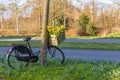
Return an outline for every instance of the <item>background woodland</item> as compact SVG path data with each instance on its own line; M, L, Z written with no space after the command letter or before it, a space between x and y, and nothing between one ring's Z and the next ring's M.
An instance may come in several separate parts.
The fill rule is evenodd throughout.
M114 0L114 2L113 4L109 4L99 3L93 0L91 0L88 2L83 2L83 0L76 0L76 3L75 0L50 0L50 8L49 21L49 25L64 25L66 28L66 35L69 36L91 36L95 35L100 36L105 36L112 33L119 33L120 31L120 4L119 0ZM45 0L26 0L26 3L21 5L18 5L19 1L18 0L14 0L14 2L9 2L7 5L2 3L0 5L0 34L1 36L18 35L40 35L41 33L43 17L43 10L44 12L43 5L44 5L43 2Z

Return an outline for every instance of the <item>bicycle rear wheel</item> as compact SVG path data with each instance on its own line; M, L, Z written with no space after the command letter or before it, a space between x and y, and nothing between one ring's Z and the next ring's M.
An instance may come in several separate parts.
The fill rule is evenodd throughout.
M29 56L29 54L21 54L18 50L14 49L11 49L9 53L7 55L6 59L9 66L10 67L13 69L20 68L27 66L29 63L30 62L26 62L18 60L18 57Z
M61 49L55 46L50 46L48 49L48 54L49 52L48 59L49 57L51 61L52 59L53 63L54 61L59 63L62 64L64 63L65 59L64 53L63 53Z

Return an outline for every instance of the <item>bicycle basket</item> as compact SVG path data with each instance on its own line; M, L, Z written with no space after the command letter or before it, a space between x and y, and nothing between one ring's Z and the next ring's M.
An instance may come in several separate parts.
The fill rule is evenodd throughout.
M65 39L65 31L61 31L63 32L59 33L59 35L49 35L49 44L52 45L56 46L63 42Z

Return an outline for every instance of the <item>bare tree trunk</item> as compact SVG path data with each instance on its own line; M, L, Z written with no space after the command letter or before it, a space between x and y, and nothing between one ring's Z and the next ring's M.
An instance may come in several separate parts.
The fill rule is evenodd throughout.
M103 5L101 8L101 13L102 17L101 22L101 26L104 27L104 16L103 9Z
M1 17L0 23L1 21L0 25L1 29L4 29L3 24L4 21L3 16L5 9L6 8L0 5L0 19Z
M1 29L3 30L4 29L3 26L3 16L1 16Z
M116 18L116 27L120 26L119 25L119 13L120 15L119 10L117 10L117 11L116 15L117 13Z
M19 29L18 18L18 14L16 14L16 31L18 35L19 33Z
M94 12L95 14L94 9L94 0L92 0L92 13L91 14L92 22L94 22Z
M42 37L41 35L42 41L41 40L42 44L40 55L40 64L42 65L46 65L47 63L47 55L48 41L48 35L47 28L49 17L49 4L50 0L45 0L44 3L44 9L43 22L42 33Z
M39 32L41 35L42 23L42 14L43 16L42 12L43 14L42 10L42 6L43 6L40 2L39 0Z
M67 12L66 14L67 10L67 0L65 0L64 6L64 10L63 8L64 12L64 25L66 28L66 20ZM64 0L63 0L63 1L64 1Z
M119 12L118 21L118 28L120 25L120 11L117 12Z

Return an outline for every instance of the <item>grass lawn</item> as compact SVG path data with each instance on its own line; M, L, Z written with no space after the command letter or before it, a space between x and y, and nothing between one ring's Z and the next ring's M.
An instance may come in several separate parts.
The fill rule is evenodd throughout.
M58 47L63 48L76 49L88 49L101 50L120 50L120 44L118 44L110 43L112 44L108 43L78 43L68 42L64 42ZM9 41L0 41L0 46L9 46L13 43L18 44L23 44L26 42L22 41L13 41L15 42L11 41L13 42ZM40 45L40 42L36 42L32 41L31 44L32 47L40 47L41 43Z
M39 64L39 60L37 63L32 63L27 67L20 69L12 70L14 69L9 68L5 59L5 55L0 55L0 79L11 80L120 80L120 63L111 62L107 61L92 61L76 60L75 59L71 60L67 59L63 65L59 65L56 61L51 62L50 63L48 59L48 65L46 66L42 66ZM87 49L110 50L120 50L120 44L115 44L97 43L71 43L65 42L58 46L62 48L79 49ZM13 41L15 42L7 41L0 41L0 46L9 46L12 44L10 43L20 44L24 44L24 42L22 41ZM40 47L40 42L34 42L32 41L31 43L32 47Z
M40 62L35 63L31 63L28 67L20 69L21 68L17 69L13 70L14 69L9 68L5 60L5 56L0 55L0 79L11 80L120 80L120 64L118 63L109 62L103 61L92 61L94 62L79 60L66 60L64 64L62 65L60 65L54 61L49 63L49 60L48 62L48 66L42 66L38 63Z
M63 43L59 46L63 48L77 49L85 49L98 50L120 50L120 44L114 44L100 43L69 43L65 42L67 43Z
M97 36L66 36L66 38L78 38L85 39L89 39L102 38L113 38L120 39L120 33L112 33L110 34L109 34L103 37ZM23 35L19 36L21 35L17 36L18 35L14 36L0 36L0 38L22 38L26 36L37 37L41 38L40 37L39 35L29 35L21 36Z

